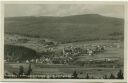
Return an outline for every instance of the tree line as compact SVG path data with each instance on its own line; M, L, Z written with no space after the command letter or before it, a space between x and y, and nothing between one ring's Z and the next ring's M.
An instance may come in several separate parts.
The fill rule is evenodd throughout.
M64 76L56 77L51 77L47 78L46 76L44 77L43 78L38 76L39 77L35 77L33 78L43 79L124 79L123 71L121 70L120 69L117 73L117 75L115 75L111 73L109 74L111 75L106 76L108 75L104 75L104 76L100 78L96 78L88 73L85 74L85 77L83 74L83 78L81 78L79 77L79 73L77 71L73 71L72 75L70 76L72 77L62 77ZM13 72L13 75L15 75L17 79L18 78L30 78L32 77L28 77L32 74L33 71L31 65L32 64L29 64L27 72L26 73L23 66L19 66L19 72L17 73ZM14 77L9 77L7 72L5 75L5 78L12 78Z

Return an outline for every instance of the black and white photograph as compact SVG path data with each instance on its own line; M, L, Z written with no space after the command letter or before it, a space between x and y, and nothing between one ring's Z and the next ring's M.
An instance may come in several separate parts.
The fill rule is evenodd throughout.
M124 41L125 37L124 34L125 8L124 4L109 4L101 3L103 4L80 3L79 4L73 3L53 3L55 4L47 3L40 3L32 4L28 2L19 4L16 3L12 4L4 4L4 79L93 79L114 79L123 80L125 72L124 71L124 55L125 57L124 50Z

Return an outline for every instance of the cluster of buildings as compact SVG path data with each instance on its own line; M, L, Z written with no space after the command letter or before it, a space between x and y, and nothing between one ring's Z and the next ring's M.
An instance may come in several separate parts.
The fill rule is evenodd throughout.
M25 44L25 47L30 47L28 48L36 49L36 51L39 51L41 56L42 57L35 59L31 59L31 60L29 59L22 62L29 63L35 63L50 64L69 64L75 61L77 57L82 56L88 56L92 57L96 55L105 51L105 46L103 45L99 45L89 46L85 48L84 48L80 46L67 46L60 50L61 49L57 50L59 49L56 50L53 48L49 46L57 45L55 44L57 43L48 41L42 40L40 40L40 42L39 40L37 44L37 41L29 41L28 40L29 44L27 43L23 43L23 47ZM98 60L100 59L96 60L90 59L83 61L86 62L93 62L104 61L109 62L112 60L109 58L103 58L105 59L100 60L102 59ZM22 39L22 41L28 41L25 39L20 38L22 37L17 36L15 37L8 37L11 39L5 39L8 40L15 40L16 42L16 39ZM9 60L5 60L5 62L11 61ZM20 63L18 60L17 63ZM33 40L35 40L34 38ZM42 51L43 49L43 53ZM49 48L46 48L47 47Z
M105 51L104 46L97 45L99 46L95 46L95 48L91 49L92 48L88 49L84 49L79 47L68 46L61 50L61 52L51 50L51 49L44 53L41 53L41 58L40 59L36 59L30 60L31 61L26 60L26 63L33 62L33 63L37 63L52 64L69 64L73 62L74 60L75 62L75 59L79 56L95 56L97 54Z

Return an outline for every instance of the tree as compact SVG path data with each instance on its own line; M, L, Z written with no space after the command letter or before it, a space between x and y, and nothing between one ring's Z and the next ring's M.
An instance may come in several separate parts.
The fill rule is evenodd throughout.
M30 63L28 68L27 75L30 75L32 71L31 64L32 63Z
M90 78L87 72L86 80L87 79L89 79Z
M9 78L8 74L9 75L10 74L6 73L5 72L4 78Z
M19 76L23 75L24 71L24 67L22 66L20 66L19 69Z
M91 78L92 79L94 79L93 75Z
M107 75L103 75L105 76L102 78L107 79L108 78Z
M119 70L118 74L117 75L117 79L124 79L122 70Z
M110 79L115 79L115 77L111 72Z
M78 75L76 71L74 71L72 76L74 77L72 77L73 79L78 78Z

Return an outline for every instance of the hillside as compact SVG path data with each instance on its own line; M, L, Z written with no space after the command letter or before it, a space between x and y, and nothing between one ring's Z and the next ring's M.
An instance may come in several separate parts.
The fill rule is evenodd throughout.
M5 18L5 32L8 33L15 33L17 34L31 36L45 38L53 39L56 41L66 42L75 41L91 40L95 40L102 39L100 40L107 39L118 39L118 40L123 38L124 22L124 20L119 18L107 17L96 14L86 14L84 15L78 15L62 17L49 17L45 16L39 17L11 17Z

